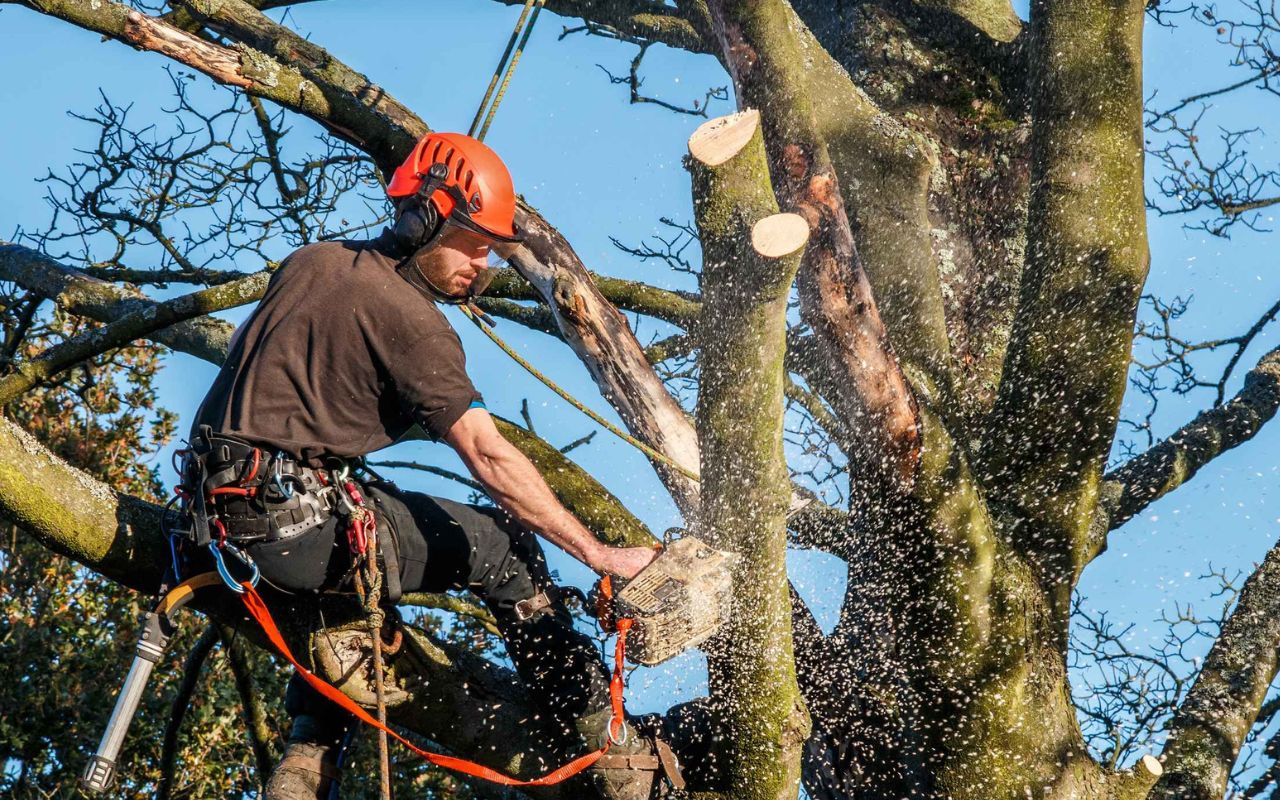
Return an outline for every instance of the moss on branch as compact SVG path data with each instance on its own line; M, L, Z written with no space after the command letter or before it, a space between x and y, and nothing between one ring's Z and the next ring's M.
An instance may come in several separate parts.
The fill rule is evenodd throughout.
M1172 719L1164 752L1165 772L1149 796L1153 800L1217 800L1226 794L1231 771L1244 741L1251 730L1277 672L1280 638L1280 545L1276 545L1243 586L1235 609L1224 624L1193 685Z
M111 322L136 311L152 307L156 304L136 289L118 286L89 276L82 272L69 268L38 252L20 245L0 243L0 277L51 300L68 313L102 322ZM233 327L229 323L210 317L199 317L152 332L148 338L175 350L188 353L217 365L224 361Z
M1123 2L1038 0L1033 7L1034 72L1031 194L1026 262L1017 310L995 406L986 423L978 465L983 478L1028 520L1020 531L1022 546L1037 553L1047 580L1059 587L1060 612L1066 615L1071 586L1088 557L1089 530L1125 387L1137 304L1148 266L1143 179L1142 46L1143 3L1137 0Z
M580 18L593 24L605 26L625 36L659 43L693 52L714 53L716 48L699 33L695 25L676 8L653 0L548 0L544 8L560 16ZM521 5L525 0L498 0L507 5Z
M757 112L751 110L704 124L690 141L695 214L704 252L705 317L701 331L700 388L697 421L702 448L703 506L698 528L719 546L738 553L735 588L737 604L754 612L736 616L713 663L713 696L724 706L734 744L729 777L732 795L741 798L793 798L799 782L800 746L809 734L809 719L798 689L791 630L791 608L785 569L787 511L792 494L782 447L783 393L787 295L808 236L808 225L797 217L799 235L789 235L784 214L778 216ZM761 241L763 228L780 220L782 239L775 252Z
M37 357L18 364L14 372L0 380L0 405L8 404L22 394L58 373L85 360L129 344L162 328L194 318L253 302L263 295L269 279L269 273L261 272L233 282L211 287L126 314L102 328L96 328L56 345Z
M868 480L886 486L891 493L910 486L919 456L919 435L914 398L900 369L856 247L829 150L816 124L816 108L826 97L809 94L810 62L797 31L804 29L788 5L780 1L719 0L709 4L741 104L761 109L764 135L777 192L782 204L805 218L813 232L798 279L802 319L812 326L816 340L837 379L829 384L836 390L829 399L842 419L868 419L852 457Z
M1280 408L1280 348L1265 354L1246 376L1242 390L1225 403L1205 411L1166 439L1107 475L1094 527L1091 551L1095 555L1103 549L1107 532L1119 527L1152 503L1191 480L1201 468L1219 455L1252 439Z

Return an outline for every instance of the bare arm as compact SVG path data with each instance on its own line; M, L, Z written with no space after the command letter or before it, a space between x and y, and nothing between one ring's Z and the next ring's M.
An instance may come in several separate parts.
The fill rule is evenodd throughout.
M523 526L543 536L597 572L631 578L655 557L656 553L648 548L615 548L604 545L568 511L560 504L532 463L499 433L487 411L481 408L472 408L462 415L445 436L445 441L454 448L475 478L483 485L495 502L509 513Z

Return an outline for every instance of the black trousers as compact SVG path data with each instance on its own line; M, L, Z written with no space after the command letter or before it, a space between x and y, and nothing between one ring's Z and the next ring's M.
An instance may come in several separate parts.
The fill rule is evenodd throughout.
M515 668L543 713L567 733L575 719L608 707L608 672L593 641L575 628L569 611L560 603L524 622L516 618L514 605L553 585L538 538L498 509L470 505L401 490L386 482L369 482L362 487L381 527L389 530L396 543L402 592L440 592L467 588L493 612ZM297 538L311 537L316 541L298 542L280 554L251 551L267 580L286 589L311 589L345 572L347 545L340 522L333 520L320 528ZM291 739L330 743L339 742L352 719L294 675L286 696L286 709L295 721Z

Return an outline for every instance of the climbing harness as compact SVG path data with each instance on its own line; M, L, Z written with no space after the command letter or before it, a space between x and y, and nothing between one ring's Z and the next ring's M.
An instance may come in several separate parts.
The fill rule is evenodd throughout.
M172 577L176 581L183 569L181 542L197 543L200 530L205 532L200 548L210 554L215 568L178 584L145 619L135 658L101 742L80 780L87 791L104 793L114 781L120 749L154 665L162 657L175 627L174 613L191 599L196 589L221 584L238 597L274 647L316 691L379 732L380 788L383 799L390 798L390 736L432 764L506 786L545 786L559 783L591 767L613 747L627 742L623 694L627 634L633 621L618 619L614 667L609 687L611 715L601 747L541 776L522 780L467 760L422 750L389 727L386 721L384 653L399 650L400 633L385 647L381 634L386 615L382 602L385 575L378 565L379 543L377 520L346 464L329 471L301 471L277 454L268 470L262 470L262 454L249 444L200 431L200 452L191 450L184 454L178 498L190 523L189 530L170 531L171 502L161 524L171 539ZM289 648L258 591L262 574L251 556L233 541L237 536L220 516L227 503L257 496L264 486L275 490L279 497L298 502L315 491L312 481L320 481L346 520L346 537L353 558L352 584L369 620L376 702L373 715L302 665ZM251 540L284 530L269 525L267 535L252 527L241 529ZM296 480L300 490L286 495L281 486L286 480Z

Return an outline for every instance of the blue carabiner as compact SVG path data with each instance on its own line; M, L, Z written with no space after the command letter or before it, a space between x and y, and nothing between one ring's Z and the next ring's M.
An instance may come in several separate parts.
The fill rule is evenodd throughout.
M286 500L292 499L294 492L292 485L286 485L282 478L282 474L280 470L281 463L285 456L284 452L278 451L273 466L273 479L274 485L277 490Z
M211 542L208 546L210 551L213 555L217 572L229 589L239 594L243 594L245 590L240 582L236 581L227 568L221 550L226 549L242 563L251 569L250 587L256 587L260 579L260 571L253 559L234 546L228 543Z

